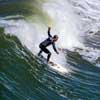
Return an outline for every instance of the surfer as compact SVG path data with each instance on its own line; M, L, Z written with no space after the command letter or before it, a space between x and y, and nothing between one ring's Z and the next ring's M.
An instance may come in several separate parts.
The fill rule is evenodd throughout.
M58 55L59 53L56 48L55 43L58 39L58 35L54 35L53 37L50 33L51 27L48 27L48 38L42 42L41 42L39 46L40 48L40 52L38 54L39 57L43 51L44 52L49 55L47 57L47 61L48 63L51 56L51 52L46 48L51 45L52 45L54 50Z

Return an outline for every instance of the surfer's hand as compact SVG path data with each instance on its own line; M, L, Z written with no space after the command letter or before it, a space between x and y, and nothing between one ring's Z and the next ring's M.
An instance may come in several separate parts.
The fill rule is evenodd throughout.
M59 52L55 52L58 54L59 54Z

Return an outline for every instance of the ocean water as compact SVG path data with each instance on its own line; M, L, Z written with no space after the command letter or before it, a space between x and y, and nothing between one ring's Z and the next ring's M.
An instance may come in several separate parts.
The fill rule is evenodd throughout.
M99 24L100 18L100 0L0 0L0 100L100 100L100 22ZM38 59L37 54L40 51L38 46L40 42L44 40L47 36L47 32L48 26L51 26L51 35L58 34L59 36L59 40L56 44L59 49L60 47L59 55L56 55L51 46L49 49L52 53L51 61L52 60L63 68L60 69L51 67L42 62ZM43 54L45 57L47 55Z

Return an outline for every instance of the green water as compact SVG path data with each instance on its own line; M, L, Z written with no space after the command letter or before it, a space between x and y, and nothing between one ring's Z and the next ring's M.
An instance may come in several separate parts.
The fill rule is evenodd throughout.
M21 44L15 44L17 43L13 40L18 40L14 37L6 36L2 34L0 36L0 70L0 100L7 100L11 99L18 100L28 100L26 99L33 100L41 100L39 99L45 100L49 100L53 99L58 100L64 99L65 98L58 96L56 92L54 92L47 87L38 80L38 77L42 76L44 74L45 68L47 66L41 65L38 64L38 63L31 52L29 52L26 48L21 46ZM24 55L22 52L22 50L25 53ZM2 45L5 44L7 45ZM50 99L49 97L50 95Z
M50 70L48 66L43 64L40 65L36 58L35 57L27 48L22 46L18 39L14 36L5 35L0 33L0 100L28 100L26 99L33 100L71 100L76 100L80 99L85 100L99 100L100 96L100 91L99 93L100 87L99 83L100 83L99 79L100 77L99 68L97 68L91 64L86 61L82 61L81 57L78 54L67 51L69 55L68 54L69 58L68 60L69 62L73 67L71 67L69 68L73 71L69 74L63 75L56 72L52 70ZM78 63L76 64L72 63L74 62Z
M32 54L32 53L27 47L23 46L19 39L15 36L8 35L4 34L4 28L0 28L0 100L100 100L100 68L95 66L95 65L82 58L82 56L75 52L74 52L67 50L65 55L67 58L67 62L69 65L65 67L70 70L69 73L63 74L65 73L60 73L54 70L49 68L46 64L40 64L39 59ZM47 18L46 23L49 18L49 16L45 17L43 12L41 10L41 6L40 6L44 1L39 0L39 1L35 0L28 2L30 1L15 0L11 0L5 1L7 0L3 0L1 1L0 2L0 16L3 17L5 16L20 15L20 14L24 16L24 18L29 18L29 16L34 17L34 15L39 16L40 16L41 21L45 21L46 17ZM20 17L17 19L10 18L6 20L12 20L10 19L16 20L20 19ZM33 2L38 5L36 6L37 5L32 6L32 2Z

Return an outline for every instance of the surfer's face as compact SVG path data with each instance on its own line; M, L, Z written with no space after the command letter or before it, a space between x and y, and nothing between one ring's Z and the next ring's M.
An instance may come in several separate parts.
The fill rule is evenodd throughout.
M58 39L58 37L52 39L54 40L52 41L56 42Z

